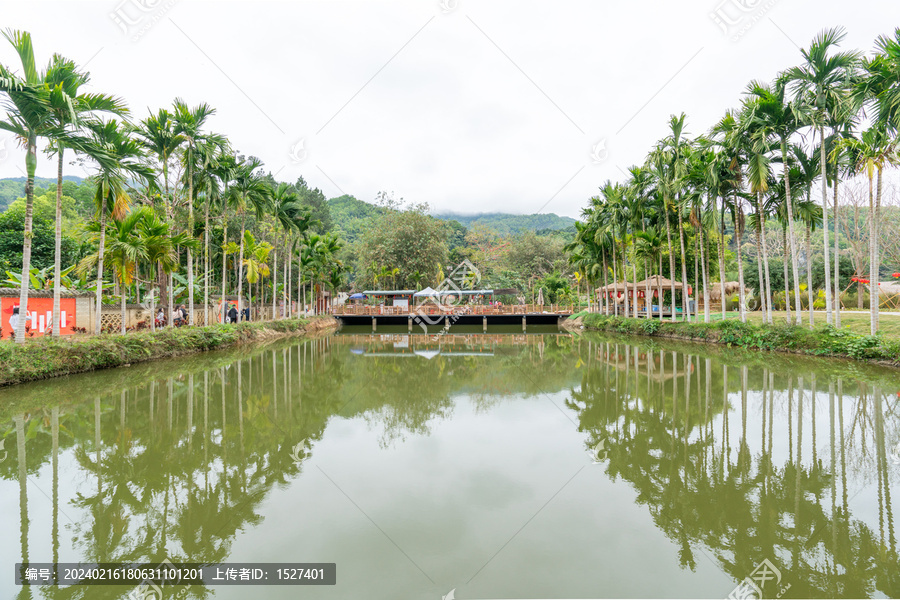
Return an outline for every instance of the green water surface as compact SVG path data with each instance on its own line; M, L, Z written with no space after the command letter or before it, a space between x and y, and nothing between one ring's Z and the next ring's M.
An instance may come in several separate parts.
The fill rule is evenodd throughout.
M14 584L15 562L336 562L336 586L163 587L163 598L442 599L535 598L674 597L725 598L741 585L757 584L765 597L900 597L895 509L900 491L900 375L895 371L826 360L635 339L511 330L499 334L458 331L442 335L345 331L320 339L282 342L0 389L0 598L102 599L127 598L134 586L19 587Z

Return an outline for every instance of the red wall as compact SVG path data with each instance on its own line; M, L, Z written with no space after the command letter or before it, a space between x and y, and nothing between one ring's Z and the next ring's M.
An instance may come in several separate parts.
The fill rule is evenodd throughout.
M27 307L33 319L25 324L28 328L25 337L41 337L48 328L52 320L53 298L29 298ZM74 333L76 310L76 302L74 298L60 298L60 308L61 334L66 335ZM12 333L9 323L9 319L12 315L14 306L19 306L19 299L15 297L2 297L0 301L0 330L3 339L8 339ZM25 318L21 314L19 318Z

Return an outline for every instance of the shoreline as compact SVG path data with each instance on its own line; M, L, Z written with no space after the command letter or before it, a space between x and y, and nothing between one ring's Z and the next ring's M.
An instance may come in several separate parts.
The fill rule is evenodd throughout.
M0 343L0 389L26 383L86 372L129 366L133 364L217 350L223 350L246 344L311 335L337 329L340 323L330 315L307 318L269 321L170 329L134 333L58 339L44 338L28 341L24 344Z
M618 317L592 313L573 318L566 319L561 326L568 331L596 331L706 343L757 351L774 352L815 357L837 358L891 368L900 368L900 340L889 339L879 336L864 335L827 326L810 329L802 326L751 324L733 320L704 323Z

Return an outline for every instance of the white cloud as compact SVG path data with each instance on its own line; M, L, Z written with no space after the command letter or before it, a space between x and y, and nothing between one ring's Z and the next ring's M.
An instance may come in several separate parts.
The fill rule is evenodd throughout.
M575 216L606 178L621 179L628 165L642 161L650 145L664 134L669 114L685 111L691 134L703 133L727 108L736 105L748 80L768 77L800 61L799 49L821 28L842 24L850 31L845 47L870 50L875 37L893 26L887 19L871 17L894 7L884 1L864 0L850 4L836 1L778 0L737 43L727 38L709 16L719 6L716 1L614 3L583 0L562 5L531 1L478 3L460 0L453 11L442 15L440 2L323 2L212 2L184 0L120 0L107 2L28 2L4 7L4 26L32 31L40 64L56 51L88 65L95 90L120 94L139 118L181 96L192 104L205 101L218 109L210 127L229 136L237 149L258 156L283 180L302 175L331 197L344 191L370 201L379 190L392 190L409 200L430 202L437 210L534 212L556 195L543 211ZM148 9L143 24L153 24L133 42L118 27L111 14L137 21L140 3ZM11 147L8 159L0 163L0 176L20 176L24 155ZM591 147L605 137L610 158L598 165L591 162ZM291 161L290 148L303 137L309 156L300 164ZM12 66L16 60L9 46L0 45L0 61ZM52 176L56 168L48 161L40 164L39 175ZM66 173L84 175L79 167L67 166Z

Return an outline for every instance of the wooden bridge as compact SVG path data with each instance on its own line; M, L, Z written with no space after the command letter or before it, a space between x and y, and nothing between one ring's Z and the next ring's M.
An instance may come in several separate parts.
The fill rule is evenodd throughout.
M480 325L486 333L489 325L513 325L522 327L522 331L526 331L528 325L558 325L572 313L572 307L567 305L536 305L532 304L503 306L477 305L461 305L449 307L436 304L426 304L421 307L348 305L336 307L332 315L347 326L371 326L373 333L380 325L401 326L406 325L409 332L422 326L447 327L455 325Z

